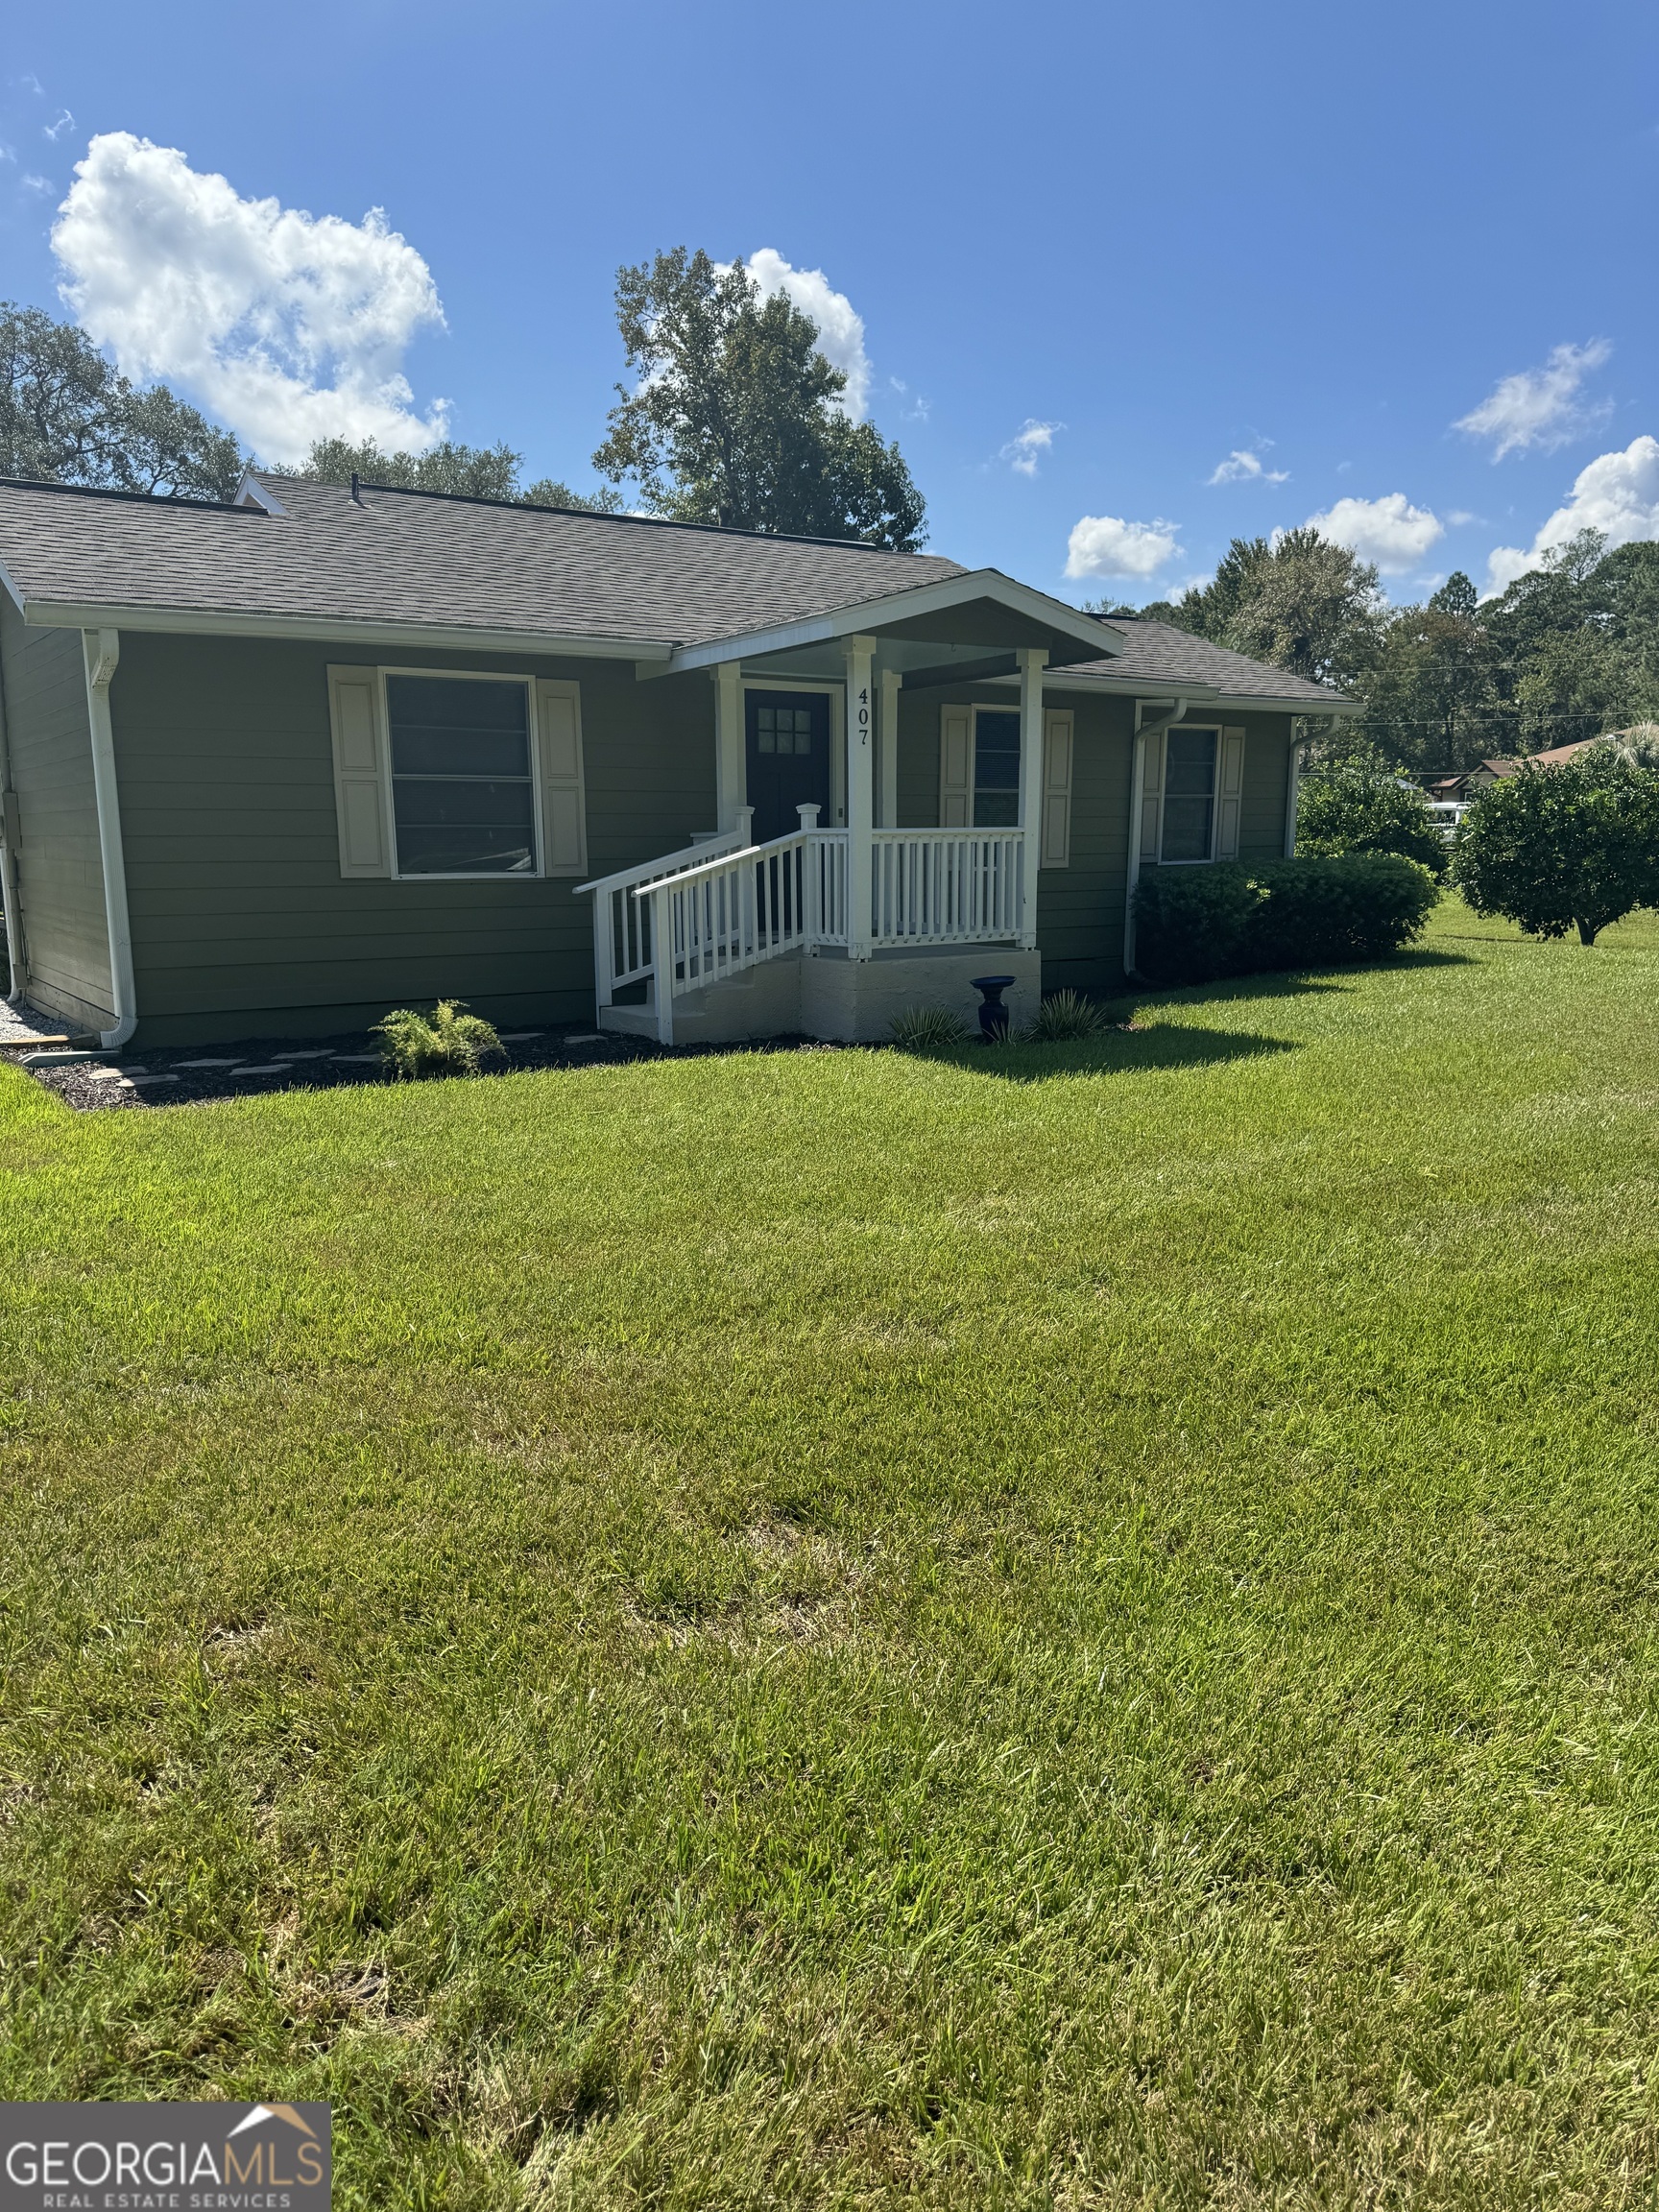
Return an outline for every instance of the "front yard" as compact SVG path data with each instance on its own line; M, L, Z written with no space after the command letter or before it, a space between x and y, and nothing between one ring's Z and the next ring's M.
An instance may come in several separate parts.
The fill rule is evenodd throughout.
M1139 1030L1092 1044L922 1059L844 1049L737 1055L80 1118L0 1069L1 2077L8 2097L320 2097L333 2102L340 2206L1645 2206L1659 2164L1659 1729L1653 1705L1659 1597L1659 923L1625 924L1592 950L1524 943L1451 905L1425 953L1387 969L1142 1000Z

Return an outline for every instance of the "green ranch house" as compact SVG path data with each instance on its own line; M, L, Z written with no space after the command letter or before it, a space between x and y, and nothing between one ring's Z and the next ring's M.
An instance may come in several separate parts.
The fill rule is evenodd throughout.
M909 1004L976 1005L968 978L989 966L1013 975L1016 1016L1056 987L1118 989L1134 964L1128 902L1142 869L1280 856L1289 848L1295 805L1294 716L1347 707L1326 690L1156 623L1096 619L1000 574L930 555L250 473L230 506L152 499L30 483L0 482L0 876L17 998L112 1048L360 1029L391 1007L453 995L503 1023L591 1024L685 1043L786 1034L874 1040Z

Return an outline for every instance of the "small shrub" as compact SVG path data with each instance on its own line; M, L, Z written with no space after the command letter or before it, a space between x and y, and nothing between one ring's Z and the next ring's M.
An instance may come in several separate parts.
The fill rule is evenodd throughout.
M1420 862L1438 878L1445 877L1447 847L1430 813L1425 794L1381 756L1367 752L1307 773L1299 787L1296 848L1297 857L1332 857L1363 853L1396 854Z
M1203 868L1152 870L1142 878L1136 893L1137 964L1143 975L1159 983L1190 983L1258 972L1358 963L1391 955L1418 935L1439 894L1434 878L1422 864L1396 854L1358 854L1332 858L1298 858L1253 867L1232 862Z
M388 1014L371 1033L379 1036L382 1060L388 1071L406 1081L431 1075L476 1073L485 1056L507 1057L496 1031L485 1019L466 1014L461 1001L442 1000L429 1017L414 1009L398 1009Z
M1025 1039L1034 1042L1062 1042L1091 1038L1099 1034L1108 1025L1101 1010L1090 1000L1071 989L1064 989L1044 998L1038 1013L1024 1032Z
M945 1049L963 1044L968 1036L967 1025L959 1015L945 1007L917 1006L902 1010L890 1022L890 1034L895 1045L903 1049L921 1051Z

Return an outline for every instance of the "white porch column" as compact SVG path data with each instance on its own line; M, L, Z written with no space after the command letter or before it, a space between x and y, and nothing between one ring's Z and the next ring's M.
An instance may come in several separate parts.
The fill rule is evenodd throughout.
M1026 949L1035 948L1038 874L1041 861L1044 761L1044 671L1047 654L1039 648L1019 649L1021 726L1021 825L1023 831L1023 892L1020 944Z
M711 672L716 688L716 827L722 833L737 828L738 809L746 804L746 739L740 661L718 663Z
M878 812L878 826L889 830L898 827L898 737L899 705L902 677L898 669L882 669L879 674L879 805Z
M855 961L871 958L873 870L872 833L875 824L874 730L875 709L872 669L876 639L856 635L845 639L846 701L847 825L849 833L849 956Z

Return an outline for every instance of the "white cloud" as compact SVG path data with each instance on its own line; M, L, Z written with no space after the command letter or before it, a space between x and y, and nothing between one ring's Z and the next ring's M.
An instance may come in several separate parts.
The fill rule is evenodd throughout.
M1066 572L1068 578L1103 577L1150 577L1177 552L1177 525L1161 518L1147 524L1108 517L1083 517L1070 533Z
M65 276L60 294L91 339L112 350L125 373L180 384L268 461L299 461L317 438L374 439L387 449L424 449L446 433L445 402L420 416L400 364L418 331L445 321L428 264L374 209L357 225L239 196L222 175L194 173L181 153L120 132L93 137L51 234Z
M1578 473L1568 500L1546 520L1535 536L1531 548L1499 547L1488 557L1488 592L1499 592L1518 576L1542 565L1545 554L1586 528L1603 532L1611 548L1633 541L1659 540L1659 440L1646 434L1635 439L1627 448L1600 455Z
M57 116L51 124L43 126L43 135L55 143L63 132L73 127L74 119L70 111L65 108L60 108Z
M1018 433L999 449L998 458L1007 461L1015 471L1029 476L1035 475L1040 458L1049 450L1055 434L1065 427L1064 423L1027 419Z
M1336 543L1342 544L1385 573L1398 574L1412 570L1444 533L1444 524L1430 511L1412 506L1401 492L1371 500L1348 495L1336 501L1329 511L1310 517L1307 524Z
M890 375L887 382L901 402L900 411L902 419L926 422L930 419L931 399L919 393L914 394L903 380Z
M1259 450L1234 450L1217 466L1207 482L1211 487L1241 481L1257 481L1278 485L1288 480L1288 472L1268 470L1264 468Z
M1553 450L1610 416L1611 402L1583 405L1577 396L1586 374L1604 364L1612 351L1610 343L1597 338L1580 348L1568 344L1556 346L1542 368L1519 372L1502 378L1488 398L1453 425L1474 436L1492 439L1494 464L1512 451Z
M832 366L844 372L848 380L840 404L854 421L861 421L867 412L872 371L865 349L864 323L845 295L832 289L822 270L796 270L773 249L767 247L751 255L747 269L767 295L785 292L796 307L817 325L820 335L818 349Z

